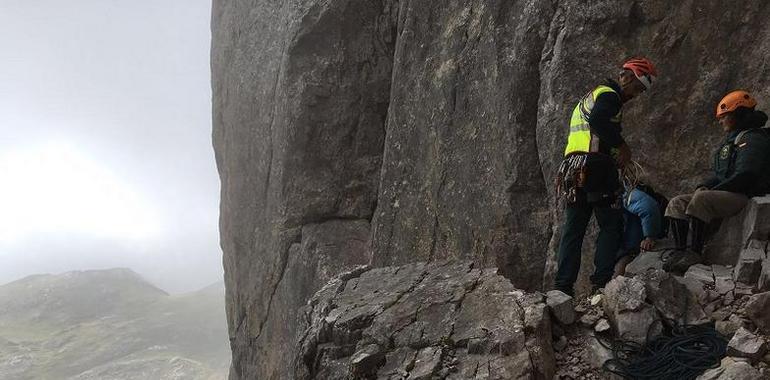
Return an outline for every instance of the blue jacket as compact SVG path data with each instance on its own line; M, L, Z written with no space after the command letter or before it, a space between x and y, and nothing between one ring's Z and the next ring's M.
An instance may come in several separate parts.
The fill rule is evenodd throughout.
M662 234L663 224L663 220L658 203L653 197L638 189L633 189L630 193L630 197L628 192L624 194L624 217L625 221L623 251L626 253L630 250L638 249L642 240L647 237L660 238Z

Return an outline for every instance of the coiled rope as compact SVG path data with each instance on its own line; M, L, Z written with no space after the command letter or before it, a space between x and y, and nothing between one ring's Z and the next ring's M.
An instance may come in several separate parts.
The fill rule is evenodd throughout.
M706 370L719 367L722 359L726 356L727 341L717 331L710 327L686 324L687 297L685 298L682 324L674 320L666 319L671 327L667 333L650 339L650 334L657 325L663 322L660 318L649 326L646 336L646 344L642 345L632 341L621 339L616 339L610 342L606 342L595 336L600 344L613 352L613 358L605 362L601 368L625 379L646 380L688 380L695 379Z

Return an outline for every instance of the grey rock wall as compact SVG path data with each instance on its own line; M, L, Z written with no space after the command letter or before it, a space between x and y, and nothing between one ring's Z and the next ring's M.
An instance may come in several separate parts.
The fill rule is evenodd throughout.
M723 93L740 86L753 90L766 110L770 96L765 58L770 50L769 5L759 0L736 3L709 1L446 0L440 3L411 0L214 0L212 14L213 141L222 184L221 233L227 292L227 307L233 357L232 378L278 379L289 370L285 359L293 354L297 309L334 274L362 263L389 265L416 261L468 258L482 267L495 266L519 288L530 290L550 286L561 208L554 199L552 178L564 145L568 115L576 100L605 77L616 75L618 62L641 53L657 63L662 76L652 91L629 104L625 112L625 133L637 159L648 169L650 182L670 195L691 189L707 171L712 150L721 135L713 120L713 106ZM591 254L584 257L583 272L591 271ZM585 250L593 248L588 237Z

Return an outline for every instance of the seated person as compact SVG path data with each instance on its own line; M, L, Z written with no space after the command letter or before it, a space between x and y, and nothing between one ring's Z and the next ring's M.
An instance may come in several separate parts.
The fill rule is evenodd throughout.
M763 112L755 110L756 100L746 91L738 90L727 94L719 103L716 110L716 116L726 136L716 153L713 162L714 176L700 185L694 193L677 196L670 201L665 214L670 220L677 250L664 264L664 270L682 273L686 271L689 266L701 262L705 238L704 234L705 226L713 220L737 215L745 206L750 197L770 193L770 130L763 128L769 117ZM692 231L691 242L688 250L687 241L689 231Z
M662 195L658 194L649 186L641 184L625 194L623 199L624 205L624 230L622 247L618 254L614 277L625 274L625 268L641 250L648 251L654 249L656 240L664 237L666 233L664 226L663 209L667 201Z

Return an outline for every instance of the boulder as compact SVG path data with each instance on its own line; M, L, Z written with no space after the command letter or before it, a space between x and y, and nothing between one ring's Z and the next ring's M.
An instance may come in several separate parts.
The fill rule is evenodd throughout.
M681 323L698 325L708 323L709 319L701 307L698 301L698 297L691 292L685 285L675 279L674 276L662 270L652 270L636 277L644 282L647 298L662 316L667 320L672 320Z
M770 200L769 196L751 198L746 207L736 216L724 219L715 235L710 239L705 248L704 254L708 262L723 265L733 265L737 262L741 250L750 246L761 248L763 243L768 240L768 231L770 231L770 224L769 220L770 210L769 206ZM752 243L753 240L760 244Z
M746 216L744 220L744 242L753 239L761 241L766 241L770 240L770 196L764 196L752 198L746 208Z
M747 358L753 362L757 362L764 356L767 351L767 345L763 337L754 334L741 326L735 333L730 341L729 341L727 349L727 354L734 357Z
M708 295L703 282L697 280L692 278L678 276L674 276L675 280L676 280L687 288L696 298L700 304L704 304L708 302L707 301Z
M734 270L733 275L735 282L739 283L752 285L757 283L762 269L762 263L765 258L765 253L764 249L750 248L742 249Z
M558 290L552 290L546 293L546 302L550 309L552 314L558 322L564 325L572 324L575 320L575 312L573 304L573 297L570 296Z
M654 336L660 333L661 329L660 323L656 323L657 315L655 308L646 302L646 292L644 282L636 278L630 278L623 276L618 276L606 285L604 291L605 298L603 304L606 315L614 328L617 335L621 337L641 344L645 342L648 335Z
M746 316L765 334L770 334L770 292L766 292L752 295L744 307Z

